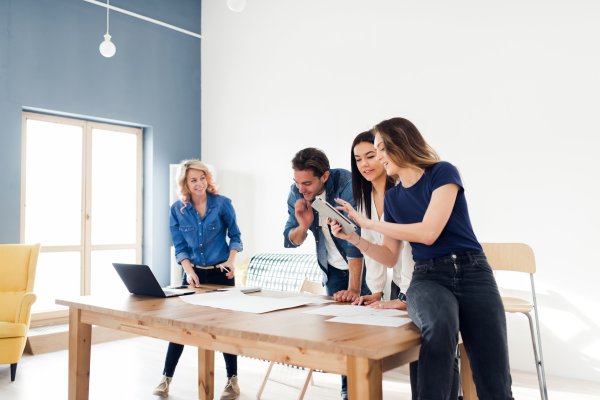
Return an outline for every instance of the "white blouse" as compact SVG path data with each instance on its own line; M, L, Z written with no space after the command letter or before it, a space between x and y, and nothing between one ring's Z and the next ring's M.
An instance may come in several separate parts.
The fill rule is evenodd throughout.
M412 250L409 242L403 241L402 246L401 253L393 269L392 281L400 288L403 293L405 293L410 283L414 266L414 261L412 257ZM372 293L383 292L386 285L387 277L387 267L364 254L366 269L366 282ZM365 229L361 229L361 236L372 243L381 245L383 242L384 235L373 230ZM371 193L371 220L382 222L384 220L383 216L379 219L373 196ZM366 216L365 210L360 210L361 213Z

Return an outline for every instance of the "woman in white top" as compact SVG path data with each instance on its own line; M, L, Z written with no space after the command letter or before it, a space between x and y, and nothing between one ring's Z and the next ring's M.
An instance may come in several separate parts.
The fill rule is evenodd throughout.
M357 135L352 144L352 160L351 164L353 195L359 211L368 218L377 221L383 221L384 192L395 185L393 179L387 175L381 163L376 160L376 153L374 145L374 135L368 130ZM405 294L410 282L414 265L410 244L405 242L401 255L393 267L393 275L391 286L390 302L382 302L387 279L387 269L384 265L365 255L364 257L366 268L366 283L373 294L360 297L355 303L388 308L397 308L406 309L405 301ZM362 229L361 236L374 244L383 244L383 235L373 230Z

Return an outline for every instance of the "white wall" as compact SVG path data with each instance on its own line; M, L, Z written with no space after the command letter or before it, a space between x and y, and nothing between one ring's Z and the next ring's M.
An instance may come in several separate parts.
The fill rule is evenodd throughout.
M441 156L457 165L462 173L474 226L480 241L524 241L533 246L538 260L537 282L547 374L600 381L600 311L598 245L600 223L597 156L600 145L600 4L591 0L432 1L364 0L250 0L242 13L229 12L223 0L204 0L202 6L202 157L217 167L223 193L231 197L237 210L247 257L257 252L284 252L282 232L287 215L286 198L292 179L290 161L297 150L311 145L326 151L333 166L349 168L350 145L355 135L383 119L401 115L413 121ZM511 360L512 368L533 371L531 347L525 319L509 318ZM313 252L312 243L307 243L299 251Z

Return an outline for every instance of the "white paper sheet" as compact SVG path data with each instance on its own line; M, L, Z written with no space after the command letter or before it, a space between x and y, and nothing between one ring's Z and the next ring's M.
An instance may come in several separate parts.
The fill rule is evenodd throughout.
M197 305L236 311L240 311L254 313L263 313L283 309L296 307L312 303L316 299L312 299L307 296L301 296L276 298L261 296L253 296L244 294L238 289L232 289L232 290L203 293L186 296L180 296L179 298L187 303Z
M359 324L379 326L394 327L399 327L408 323L411 322L411 318L395 317L384 316L370 315L365 315L363 316L340 316L332 318L327 320L327 322L335 322L342 323Z
M335 302L335 300L324 298L322 296L318 295L308 294L304 293L295 297L300 299L307 300L307 304L323 304Z
M347 305L330 305L323 307L308 310L303 312L311 314L331 316L367 316L372 315L382 317L391 317L409 315L406 311L394 309L377 309L364 306L355 306L345 304Z

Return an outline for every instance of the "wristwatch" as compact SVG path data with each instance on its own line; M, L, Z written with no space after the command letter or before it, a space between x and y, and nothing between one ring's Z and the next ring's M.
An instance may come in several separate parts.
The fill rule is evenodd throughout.
M400 292L398 296L398 299L402 302L406 304L407 302L407 297L404 293Z

